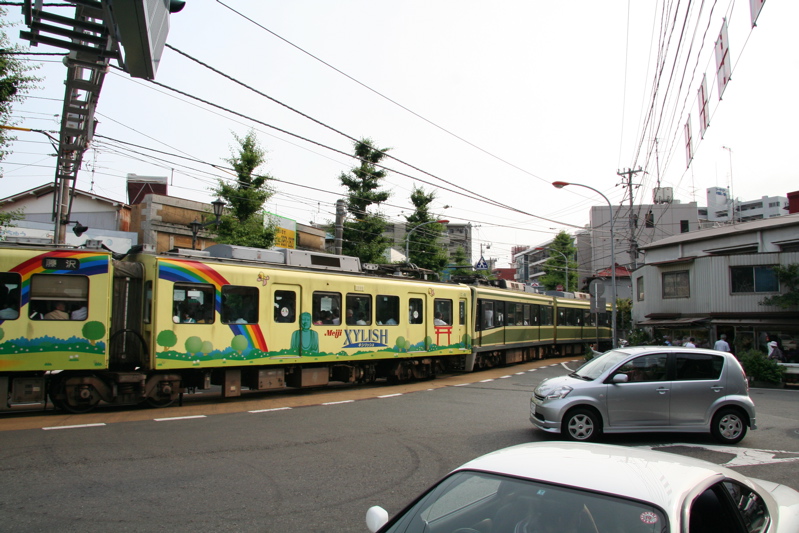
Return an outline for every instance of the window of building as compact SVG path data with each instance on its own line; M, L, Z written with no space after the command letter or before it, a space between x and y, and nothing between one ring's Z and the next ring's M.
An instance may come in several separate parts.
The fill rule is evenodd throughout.
M213 285L207 284L181 283L175 283L173 290L173 321L177 323L205 324L214 322L214 302L215 290Z
M244 286L224 285L221 291L222 306L221 311L221 322L231 324L255 324L259 322L258 304L259 302L259 289L256 287ZM276 311L276 316L280 313Z
M746 266L742 267L730 267L731 293L749 293L772 292L779 292L779 281L772 267L768 266Z
M662 290L663 298L686 298L690 297L689 271L677 271L675 272L664 272L662 275Z
M636 287L637 301L644 301L644 281L643 276L636 278Z
M312 306L312 317L314 325L337 325L341 323L341 293L316 291L313 293Z
M388 295L377 295L376 300L376 319L378 324L383 325L398 325L400 316L399 311L399 304L400 300L398 296Z
M31 276L30 289L30 296L31 318L49 320L85 320L88 313L88 296L89 280L87 276L47 274L37 274Z
M688 220L681 220L680 223L680 227L681 233L686 233L690 231L689 222Z

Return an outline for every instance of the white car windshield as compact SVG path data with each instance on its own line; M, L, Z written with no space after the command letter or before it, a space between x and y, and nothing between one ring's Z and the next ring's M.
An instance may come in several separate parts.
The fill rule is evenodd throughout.
M629 352L622 350L611 350L593 358L573 372L572 376L587 380L595 380L610 368L614 367L630 356Z
M460 471L447 478L414 505L389 528L388 532L418 533L464 531L489 531L513 533L595 533L625 531L634 531L638 533L661 533L668 530L668 523L663 512L655 506L611 495L557 486L532 480L520 479L480 472Z

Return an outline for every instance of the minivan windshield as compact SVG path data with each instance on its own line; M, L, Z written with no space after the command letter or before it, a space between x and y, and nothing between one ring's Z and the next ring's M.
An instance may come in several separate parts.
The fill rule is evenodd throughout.
M621 350L611 350L593 358L573 372L571 375L586 380L595 380L610 368L617 365L630 356L629 352Z

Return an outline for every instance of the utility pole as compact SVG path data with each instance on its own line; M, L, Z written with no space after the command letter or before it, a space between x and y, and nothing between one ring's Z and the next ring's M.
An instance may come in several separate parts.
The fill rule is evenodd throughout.
M634 211L634 202L632 176L643 171L640 167L636 170L631 169L619 170L616 174L622 177L622 186L629 189L629 203L630 207L629 218L629 252L631 263L631 269L635 269L637 265L638 247L636 237L637 215ZM635 185L636 189L639 185ZM610 216L613 217L613 212Z

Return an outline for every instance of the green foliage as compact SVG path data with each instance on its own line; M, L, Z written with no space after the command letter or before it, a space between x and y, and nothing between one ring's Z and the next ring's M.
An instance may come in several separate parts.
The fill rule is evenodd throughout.
M410 215L405 217L407 222L406 231L411 233L406 235L409 252L409 261L419 267L431 270L440 273L446 268L449 258L446 249L436 243L445 229L445 225L435 223L438 218L429 213L429 207L435 198L435 192L425 193L423 188L414 187L410 198L416 210Z
M348 189L347 200L347 209L352 219L344 222L342 254L359 257L362 263L383 263L383 257L391 242L383 236L387 224L381 214L372 212L368 209L374 204L379 204L386 201L390 196L390 192L378 190L387 172L377 167L389 148L377 149L369 138L355 142L354 155L360 161L360 165L351 169L350 174L342 173L339 177L341 184Z
M648 345L652 344L652 339L646 331L642 329L634 329L628 333L627 339L631 346L639 346ZM617 318L618 321L618 315Z
M572 237L562 230L548 247L548 251L549 257L543 265L545 274L539 278L541 282L547 290L555 290L558 285L563 285L563 290L567 290L571 292L577 290L578 277L577 272L578 265L574 258L576 251L574 246ZM568 269L568 281L566 274Z
M193 354L196 353L201 352L203 342L201 338L197 336L192 336L187 338L184 344L187 353Z
M266 162L265 151L259 147L255 133L251 130L242 138L233 133L238 145L237 149L231 149L231 158L226 160L234 169L238 177L234 184L219 179L218 186L213 192L226 201L229 212L222 216L220 224L216 228L216 241L220 243L261 248L270 248L274 243L275 225L263 215L263 204L275 193L267 183L273 178L267 174L256 174L258 168Z
M775 383L781 383L785 368L779 365L777 361L769 358L759 350L748 350L737 355L748 377L755 381Z
M85 323L82 329L82 333L84 337L91 341L92 345L96 341L100 339L105 335L106 331L106 327L102 322L96 321L90 321Z
M235 335L231 341L231 347L235 350L240 354L243 354L243 351L246 350L249 345L247 338L243 335Z
M210 341L204 341L202 344L201 351L202 353L207 355L208 354L212 351L213 351L213 343Z
M632 299L617 299L616 303L617 315L617 329L620 331L629 331L632 325Z
M157 336L156 341L159 346L163 346L165 351L170 348L176 345L178 340L176 334L171 330L162 330Z
M17 45L12 46L5 31L13 26L6 18L7 11L0 6L0 49L8 53L0 54L0 124L7 126L12 126L20 122L12 118L13 104L23 102L30 91L36 87L41 78L29 74L40 67L32 64L22 61L12 54L26 49ZM8 155L7 147L15 138L8 130L0 128L0 162ZM2 168L0 168L0 177L2 177Z
M799 305L799 264L792 264L785 267L778 265L772 267L782 287L786 289L784 293L766 298L759 303L762 305L773 305L785 309Z
M20 220L24 219L24 213L22 209L0 212L0 227L10 228L11 227L16 227L13 223L13 221Z
M461 275L470 275L474 274L469 258L467 258L465 251L463 247L458 247L452 257L450 264L455 267L451 273L452 276Z

